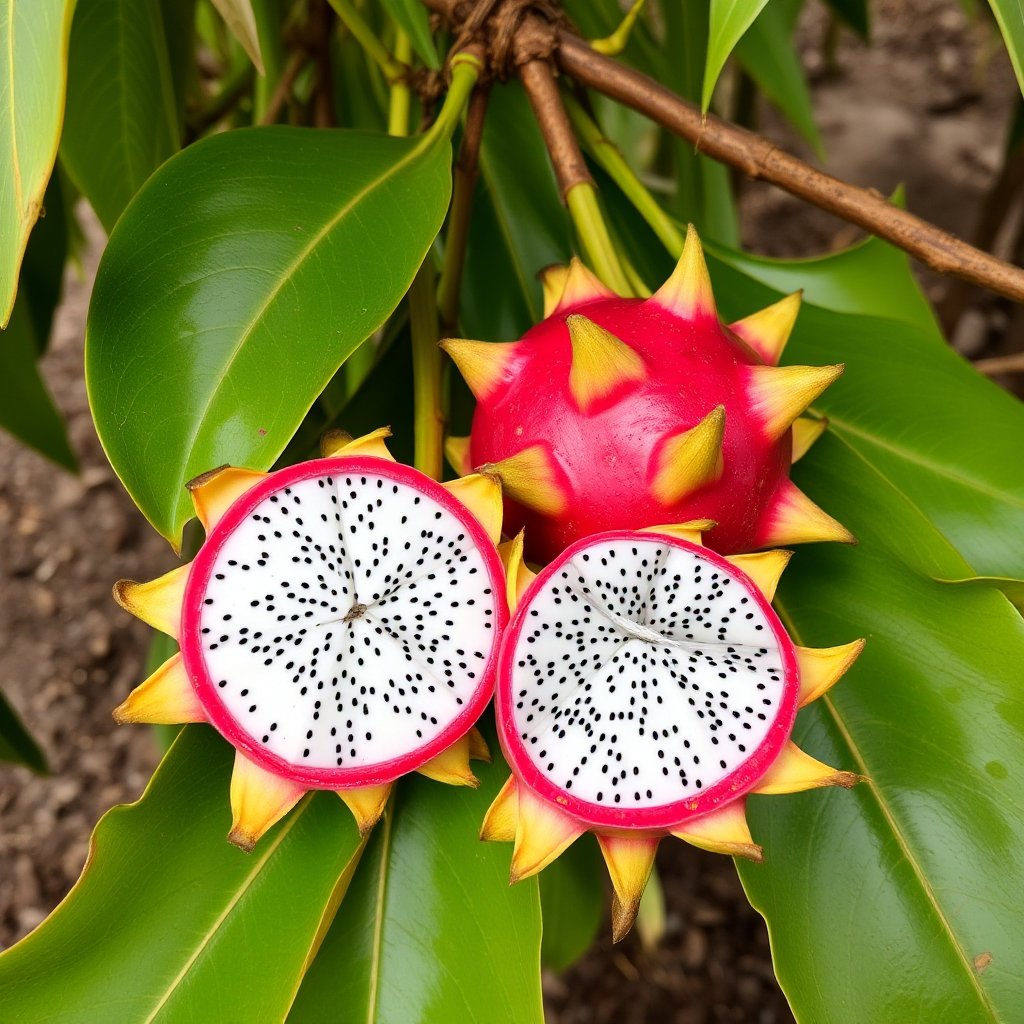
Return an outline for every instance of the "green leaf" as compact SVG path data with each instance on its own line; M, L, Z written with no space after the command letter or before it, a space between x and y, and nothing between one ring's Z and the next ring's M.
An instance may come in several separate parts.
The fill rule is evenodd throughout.
M882 317L913 324L941 342L942 338L933 311L916 284L906 254L878 238L872 237L851 247L832 254L801 260L786 260L763 257L728 249L713 242L706 243L706 248L724 261L747 275L784 294L801 289L807 302L834 311Z
M600 852L592 836L587 835L574 843L539 875L541 906L544 926L541 955L544 966L562 973L583 956L594 942L604 917L606 877Z
M165 40L177 116L178 134L179 139L183 130L186 99L190 91L199 85L195 62L195 14L196 0L158 0L163 23Z
M104 254L94 288L87 329L86 372L93 415L108 457L137 504L162 534L175 543L192 511L183 485L194 476L224 462L264 469L274 463L314 400L347 356L386 319L400 300L440 226L450 195L450 148L441 138L400 139L347 131L330 132L275 126L222 133L197 143L171 160L150 180L120 220Z
M951 578L936 577L937 582L958 586L967 586L1001 591L1020 613L1024 615L1024 580L1008 577L984 576L969 576L971 577Z
M1024 18L1019 0L989 0L994 15L998 24L1020 88L1024 93Z
M540 984L540 917L537 885L534 879L509 887L509 845L480 843L477 836L485 811L508 773L501 761L491 765L473 764L482 786L478 790L450 787L413 775L400 782L395 803L375 831L349 893L299 991L287 1024L318 1024L337 1019L342 1006L345 1020L382 1024L501 1020L503 1024L543 1024Z
M777 606L799 644L825 645L867 635L868 645L857 666L825 699L801 713L795 739L816 757L869 778L851 792L820 792L752 800L752 834L766 849L765 865L739 867L752 904L768 919L777 974L799 1020L852 1024L868 1021L926 1020L938 1024L1022 1019L1024 1001L1018 970L1024 950L1019 918L1019 879L1024 868L1024 706L1020 697L1019 667L1024 656L1024 622L999 593L942 586L927 573L963 573L964 564L893 477L838 435L822 439L800 467L799 484L855 531L861 543L855 550L827 544L799 554L786 574Z
M797 55L786 12L781 5L773 4L765 8L738 42L735 49L737 57L764 95L780 109L820 157L823 153L822 141L815 120L812 102L803 68Z
M739 245L738 219L728 168L694 151L693 144L674 136L670 140L676 180L674 212L686 220L700 224L703 236L735 247ZM706 62L710 19L709 0L686 0L686 2L661 5L665 26L665 49L672 56L659 79L675 91L695 102L699 99L702 85L702 71Z
M0 426L56 463L70 470L77 469L76 459L69 445L64 421L53 402L39 373L37 362L38 346L27 301L18 300L6 330L0 332Z
M207 726L188 726L173 745L138 804L111 809L96 827L86 868L70 894L39 928L0 957L0 1001L6 1019L24 1024L94 1024L101 1021L272 1021L284 1018L320 934L342 894L362 848L350 814L333 793L311 794L248 855L224 840L230 825L228 790L232 749Z
M768 0L710 0L710 13L707 52L704 68L701 101L702 110L706 112L709 108L713 92L724 64L741 38L758 16Z
M258 72L262 75L264 70L256 21L252 6L251 0L212 0L213 5L217 10L232 33L249 56Z
M39 775L49 774L49 770L45 756L34 739L25 727L17 713L4 695L0 692L0 761L15 764L23 764Z
M40 212L43 194L55 160L64 106L68 38L75 0L10 0L0 8L0 82L4 83L0 111L0 225L0 326L6 327L14 306L21 263L30 232Z
M178 149L179 131L178 109L161 12L158 4L133 0L79 0L72 27L68 71L68 96L60 156L73 182L91 204L108 233L127 204L152 173Z
M441 63L430 27L428 10L420 0L383 0L384 6L394 21L408 37L416 53L427 67L434 70L440 69Z

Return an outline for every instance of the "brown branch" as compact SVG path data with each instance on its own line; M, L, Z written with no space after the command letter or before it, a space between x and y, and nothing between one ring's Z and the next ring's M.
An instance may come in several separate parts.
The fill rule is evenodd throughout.
M291 91L300 72L306 63L308 56L303 48L293 52L269 101L265 112L260 122L263 125L273 124L277 119L286 103L290 97Z
M584 183L593 184L593 179L588 169L560 95L551 65L546 59L529 59L519 67L519 74L532 107L556 174L563 201L574 186Z
M1006 355L993 357L978 360L973 363L976 370L987 376L996 376L1002 374L1024 372L1024 352L1017 352Z
M697 150L754 178L765 180L896 245L940 273L957 276L1018 301L1024 301L1024 271L970 245L918 217L889 203L879 192L856 187L820 171L779 149L772 141L710 115L702 116L698 108L676 95L652 79L592 50L583 39L560 29L556 59L562 70L578 81L639 112L693 143Z

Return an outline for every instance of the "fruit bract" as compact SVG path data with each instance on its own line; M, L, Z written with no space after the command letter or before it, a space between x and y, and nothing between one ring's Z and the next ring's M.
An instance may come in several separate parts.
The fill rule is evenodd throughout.
M795 747L790 738L797 710L829 689L860 654L863 640L830 649L802 648L794 644L769 604L790 552L774 551L723 557L700 545L700 523L646 530L607 532L575 543L535 577L522 563L521 537L507 546L509 597L519 603L503 640L495 691L499 739L513 774L487 814L481 837L514 841L512 881L537 873L585 831L595 831L617 894L612 913L616 940L630 928L661 837L670 834L709 850L761 859L746 824L744 797L749 793L788 793L826 785L852 786L858 776L824 765Z
M508 617L503 572L495 545L501 530L501 487L492 477L469 477L445 486L390 458L382 430L355 441L343 435L326 439L324 458L266 474L225 467L196 479L189 488L208 537L193 562L145 585L121 580L114 595L125 608L177 639L181 650L138 687L114 713L118 722L210 722L237 750L231 789L234 823L229 839L247 849L309 789L335 789L352 809L363 832L379 818L394 779L414 769L445 782L475 785L468 758L486 755L486 746L472 727L490 698L501 631Z
M448 439L448 458L461 474L483 466L503 479L509 533L525 525L529 557L544 563L580 537L610 529L633 528L700 518L715 521L706 543L726 553L819 540L852 541L852 535L790 483L789 468L826 427L823 420L800 416L841 372L842 366L776 366L799 310L799 292L729 327L719 321L699 238L691 227L676 271L656 294L645 300L616 297L576 260L569 269L550 268L545 277L546 318L517 342L500 344L452 339L442 342L478 400L470 437Z

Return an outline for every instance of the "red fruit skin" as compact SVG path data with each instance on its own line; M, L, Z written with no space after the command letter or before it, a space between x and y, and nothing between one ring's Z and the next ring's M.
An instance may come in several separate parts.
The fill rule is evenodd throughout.
M725 554L758 548L758 523L765 517L778 487L788 479L792 448L790 430L775 442L766 439L761 422L752 413L746 391L745 368L764 364L757 354L713 315L684 319L652 300L611 298L565 308L533 327L521 340L506 374L511 377L478 402L471 431L470 458L473 466L500 461L538 443L551 453L567 500L565 514L547 517L507 500L505 530L511 534L525 525L528 556L544 563L581 537L608 530L631 529L708 518L719 524L705 535L705 544ZM634 349L645 361L647 380L625 380L583 414L568 388L572 346L565 322L567 314L580 312ZM720 403L726 408L722 478L670 505L661 504L651 490L664 441L695 426Z
M411 467L372 456L342 456L308 461L275 472L238 498L214 527L193 562L188 577L181 614L180 645L186 671L212 726L254 763L279 776L293 780L310 789L362 788L390 783L442 753L471 729L491 699L498 658L500 637L508 621L504 573L498 553L480 523L465 506L440 485ZM494 598L494 643L476 690L458 715L431 741L392 760L350 768L309 767L293 764L265 748L255 736L249 734L227 710L206 665L200 629L202 605L218 553L227 539L265 497L299 481L329 474L357 474L362 472L375 474L412 487L429 496L459 519L484 557Z
M745 573L710 550L672 536L649 533L639 534L642 538L695 553L741 583L770 625L781 650L786 689L775 721L761 745L730 774L698 795L671 803L639 809L625 809L583 800L553 783L536 765L526 745L522 742L515 725L515 695L513 675L518 641L533 598L570 558L594 544L612 540L635 541L636 531L614 531L578 541L538 574L522 596L502 640L495 697L496 722L501 749L517 781L589 829L638 835L657 835L672 831L686 822L719 809L751 792L778 759L791 735L798 710L800 677L794 644L763 593Z

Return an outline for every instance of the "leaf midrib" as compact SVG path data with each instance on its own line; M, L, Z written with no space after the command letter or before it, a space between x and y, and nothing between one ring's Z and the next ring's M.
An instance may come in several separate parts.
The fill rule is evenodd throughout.
M436 141L432 135L424 135L408 154L393 165L382 175L373 179L340 208L311 239L282 273L276 285L261 304L236 342L225 365L218 375L194 428L181 449L188 454L181 467L176 488L178 494L183 490L187 479L189 460L194 445L219 394L221 386L234 363L267 311L280 294L285 286L320 244L365 197L382 187L409 164L413 162Z
M232 897L222 911L206 931L190 957L162 995L143 1024L152 1024L198 961L231 913L250 888L271 857L295 827L309 806L313 794L308 794L282 826L272 842L268 843L249 873L240 884Z

